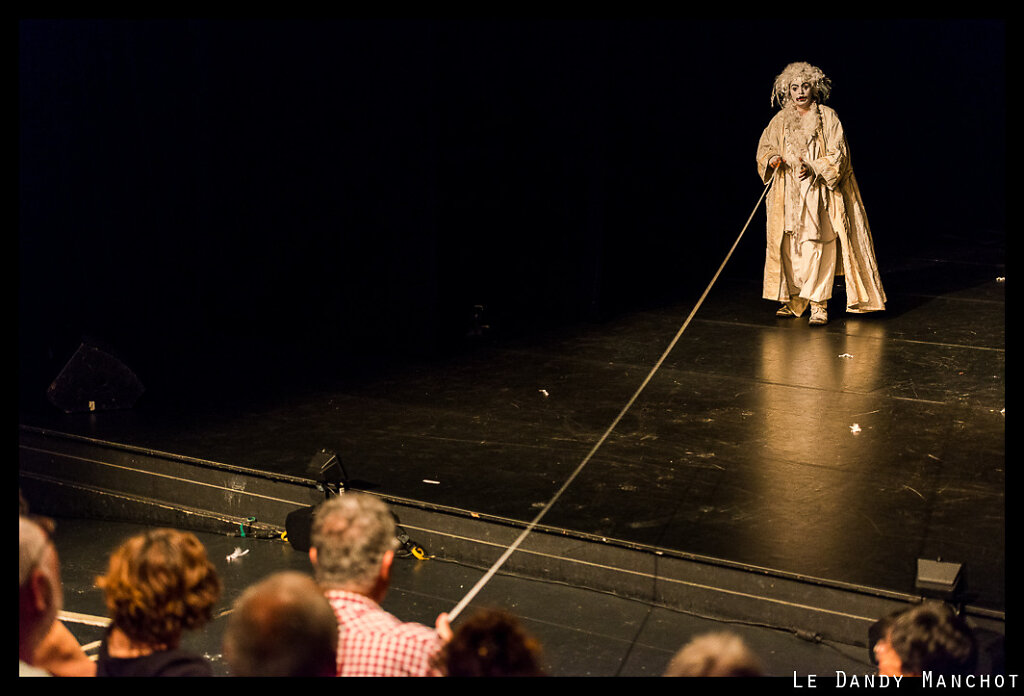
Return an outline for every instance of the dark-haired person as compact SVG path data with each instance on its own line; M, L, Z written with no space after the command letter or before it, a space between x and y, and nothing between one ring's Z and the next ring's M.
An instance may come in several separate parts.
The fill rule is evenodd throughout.
M542 664L542 652L538 641L524 630L517 618L504 610L490 609L478 611L455 629L435 660L436 676L461 677L538 677L547 676Z
M884 635L874 646L874 653L878 664L879 674L890 676L922 676L927 673L938 675L968 675L974 673L977 662L977 645L972 629L949 605L939 602L926 602L887 619Z

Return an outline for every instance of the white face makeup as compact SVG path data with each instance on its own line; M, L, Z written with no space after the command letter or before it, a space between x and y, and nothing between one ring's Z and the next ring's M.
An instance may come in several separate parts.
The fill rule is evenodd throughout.
M790 100L800 108L805 109L809 107L813 99L813 95L810 83L806 82L800 83L793 83L789 89Z

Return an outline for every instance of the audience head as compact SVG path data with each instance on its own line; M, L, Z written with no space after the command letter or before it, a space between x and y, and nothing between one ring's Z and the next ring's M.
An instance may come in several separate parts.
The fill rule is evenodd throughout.
M248 588L237 601L227 623L224 639L224 654L233 676L264 676L298 677L336 676L337 671L338 624L334 611L316 582L306 575L295 571L281 571Z
M973 632L967 624L949 605L939 602L926 602L887 619L884 637L875 644L874 650L879 666L879 673L889 675L919 676L926 672L941 674L973 674L977 661L977 647Z
M724 632L704 634L695 638L685 645L672 659L664 676L677 677L756 677L764 674L762 665L758 657L751 651L740 637L731 633Z
M63 593L57 552L51 540L52 523L44 518L30 518L19 514L19 655L24 662L31 663L34 650L48 633L63 605Z
M436 669L442 675L452 677L526 677L545 676L539 643L531 636L526 633L514 616L502 610L484 610L471 616L455 630L451 639L443 647L435 658Z
M170 649L178 647L183 631L203 627L212 617L213 608L220 596L221 584L215 568L209 560L201 542L191 533L168 529L155 529L131 537L117 548L110 557L107 573L97 579L97 584L105 593L107 608L114 627L122 631L132 642L158 649Z
M397 545L395 520L386 504L379 498L366 494L348 492L325 501L315 510L312 527L310 557L317 581L325 589L341 589L364 595L380 601L386 592L392 562Z

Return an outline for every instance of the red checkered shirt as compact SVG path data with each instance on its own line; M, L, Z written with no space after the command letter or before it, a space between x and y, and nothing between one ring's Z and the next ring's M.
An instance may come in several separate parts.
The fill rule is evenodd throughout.
M340 590L330 590L325 593L336 614L339 623L338 676L430 676L430 659L441 646L441 640L434 629L421 624L403 622L383 609L374 601L362 595Z

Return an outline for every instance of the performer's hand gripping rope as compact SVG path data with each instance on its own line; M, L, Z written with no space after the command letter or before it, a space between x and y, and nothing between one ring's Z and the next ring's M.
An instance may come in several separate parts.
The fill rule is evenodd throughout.
M629 410L674 348L702 304L738 245L773 181L778 170L777 168L765 186L759 199L734 243L709 284L668 346L639 387L596 443L552 498L485 574L453 609L447 615L448 623L454 622L458 616L507 560L513 554L579 474Z

